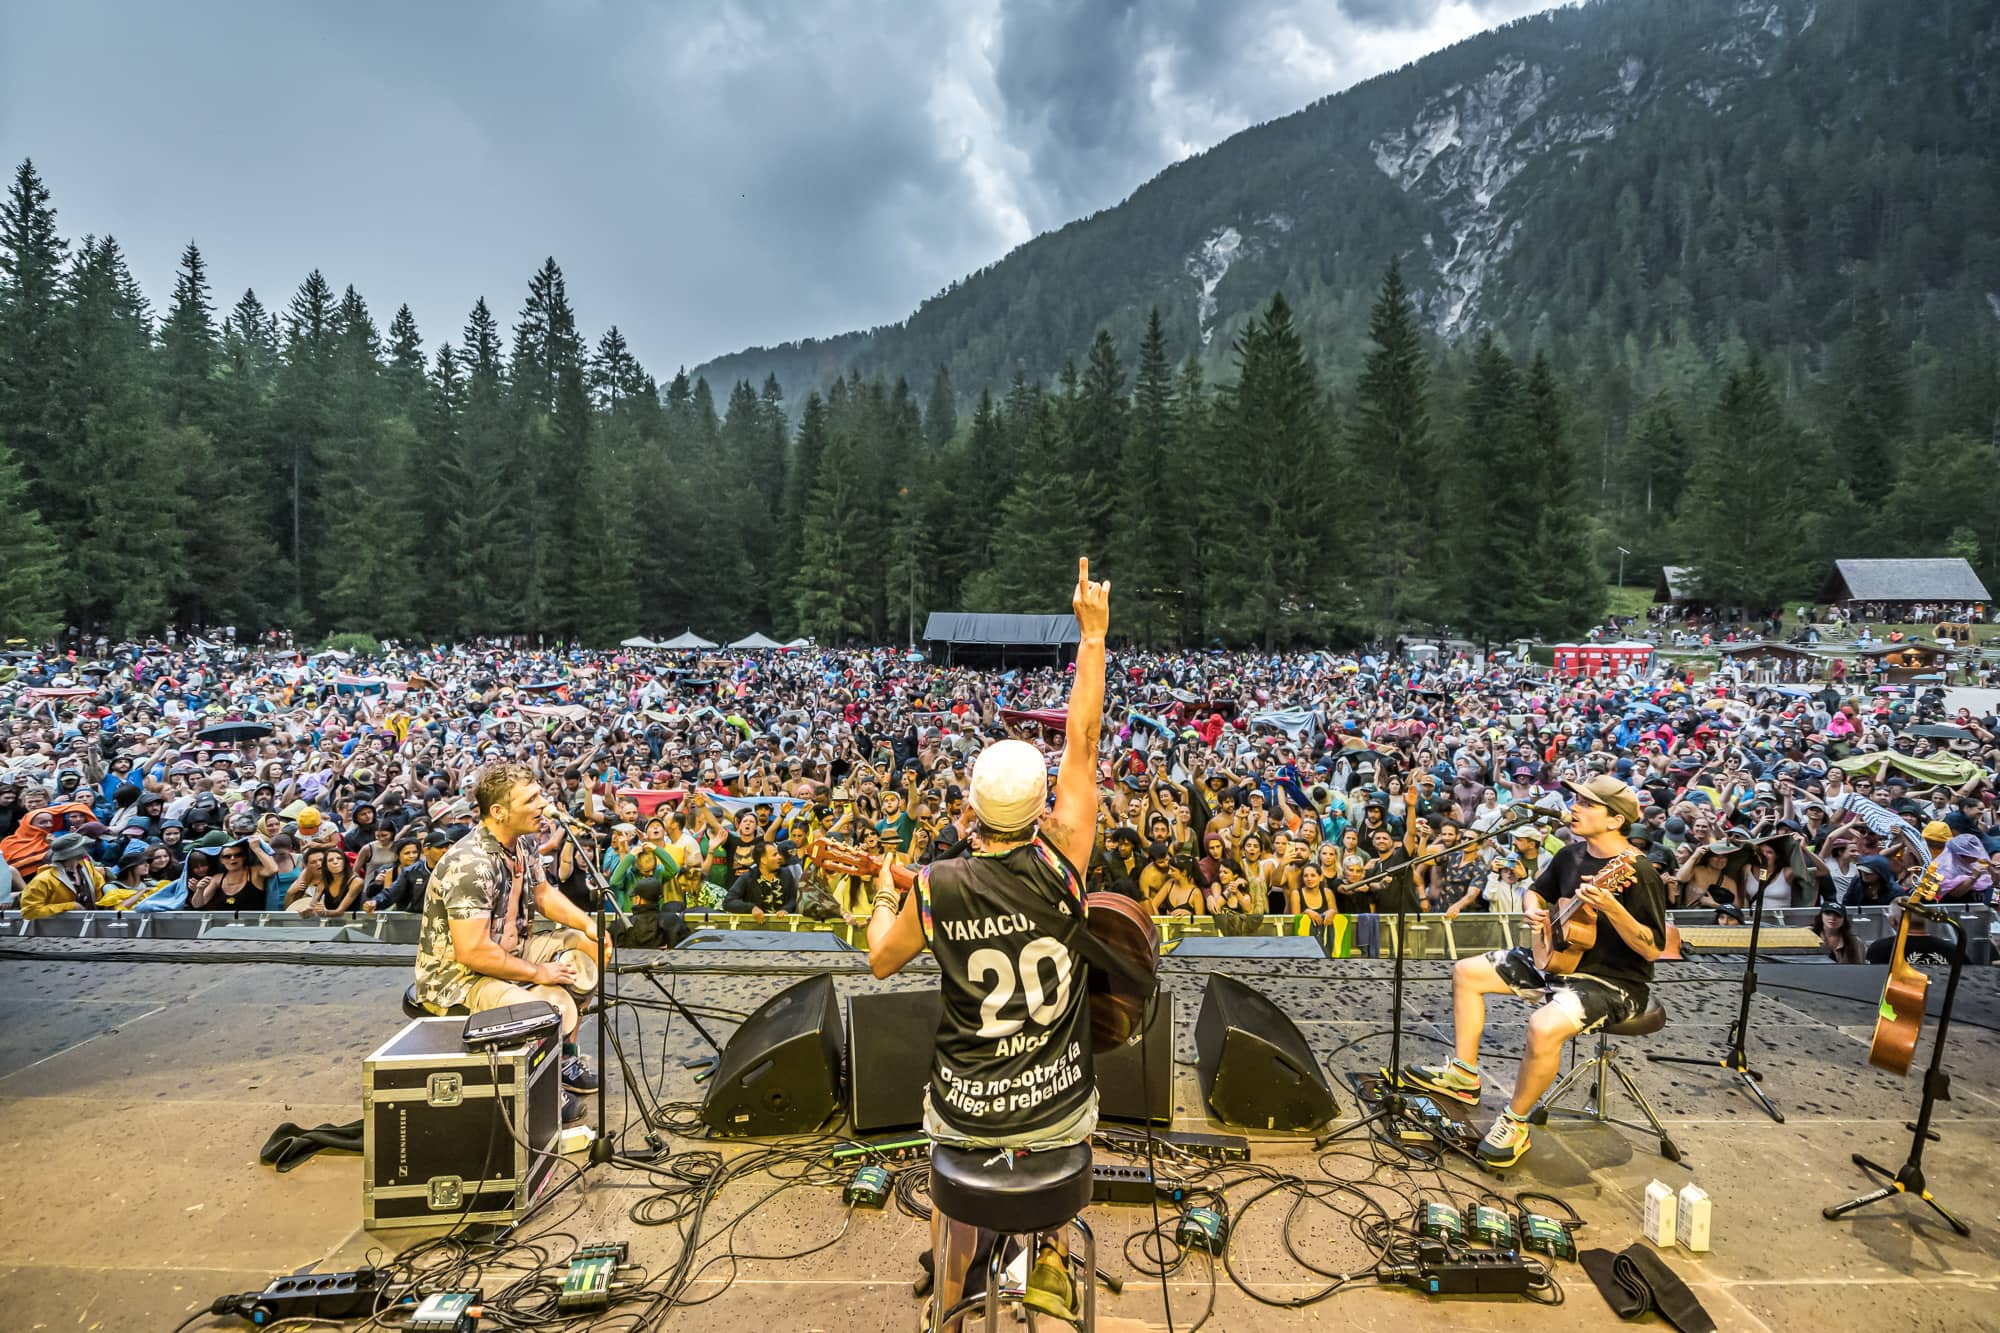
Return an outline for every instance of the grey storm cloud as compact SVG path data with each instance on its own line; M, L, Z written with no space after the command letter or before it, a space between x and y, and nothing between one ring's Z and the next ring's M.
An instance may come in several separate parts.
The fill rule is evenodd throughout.
M70 0L0 9L0 150L11 164L32 156L51 188L65 234L116 234L155 305L165 303L180 247L199 242L224 308L247 286L280 306L311 267L365 295L380 322L408 301L430 346L456 334L479 295L511 323L531 271L553 253L589 337L616 322L656 374L756 343L843 331L902 318L924 297L1041 231L1117 202L1159 170L1232 134L1508 18L1546 6L1547 0L1071 0L730 0L700 4L566 0L412 5L379 0L273 5L264 0Z

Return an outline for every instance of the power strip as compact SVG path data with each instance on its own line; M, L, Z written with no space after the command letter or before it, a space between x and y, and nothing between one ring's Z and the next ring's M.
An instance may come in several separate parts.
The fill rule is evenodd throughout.
M1524 1295L1534 1285L1535 1275L1516 1250L1453 1250L1434 1240L1420 1241L1417 1264L1385 1268L1378 1273L1378 1283L1400 1283L1431 1295Z
M927 1134L898 1139L867 1143L852 1143L836 1149L830 1154L831 1163L842 1166L863 1163L901 1163L928 1160L932 1144Z
M332 1273L300 1273L272 1279L263 1291L221 1298L211 1306L210 1313L238 1316L260 1327L286 1319L315 1318L334 1320L358 1317L372 1312L386 1293L391 1275L387 1268L366 1268Z
M1196 1156L1215 1162L1242 1162L1250 1160L1249 1142L1244 1136L1198 1133L1168 1132L1159 1136L1159 1141Z
M1177 1204L1186 1197L1189 1188L1185 1182L1171 1177L1157 1176L1143 1164L1129 1166L1095 1161L1093 1165L1093 1202L1139 1204L1150 1203L1156 1198Z

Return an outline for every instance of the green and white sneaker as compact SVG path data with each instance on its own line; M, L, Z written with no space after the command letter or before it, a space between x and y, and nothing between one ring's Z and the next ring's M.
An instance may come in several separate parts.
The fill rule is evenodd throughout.
M1449 1097L1467 1105L1477 1105L1480 1100L1482 1082L1478 1071L1454 1058L1442 1065L1405 1065L1403 1073L1404 1080L1435 1095Z
M1477 1146L1476 1152L1481 1164L1490 1169L1499 1169L1514 1166L1530 1149L1529 1127L1525 1120L1515 1117L1511 1111L1503 1111Z

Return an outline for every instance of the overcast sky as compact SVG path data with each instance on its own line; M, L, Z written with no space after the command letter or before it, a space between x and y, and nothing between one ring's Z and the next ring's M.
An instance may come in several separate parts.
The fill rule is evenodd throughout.
M127 0L0 4L0 144L8 169L31 156L51 189L64 235L115 234L157 310L164 306L180 248L198 241L225 311L247 285L277 308L311 268L358 288L383 326L401 301L412 305L428 347L457 332L480 294L511 327L532 269L554 254L588 340L615 322L655 374L750 346L899 320L927 296L1040 232L1119 201L1159 170L1238 131L1515 16L1547 7L1548 0L728 0L719 3L559 0L450 4L368 0Z

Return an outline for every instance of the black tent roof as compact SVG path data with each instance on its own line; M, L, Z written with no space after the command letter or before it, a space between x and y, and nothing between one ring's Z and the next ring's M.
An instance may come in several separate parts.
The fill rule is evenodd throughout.
M923 637L925 641L969 645L1019 646L1054 648L1079 642L1080 634L1074 615L1032 615L999 613L931 612Z

